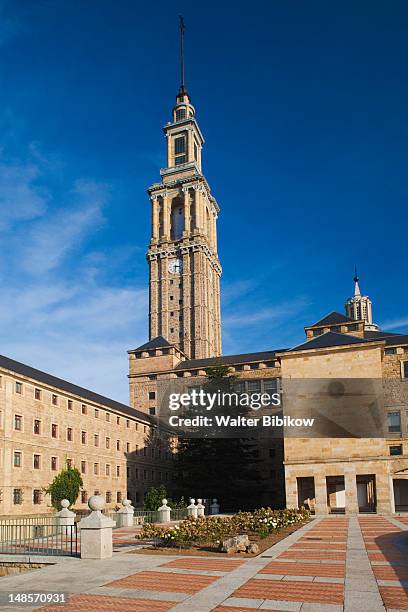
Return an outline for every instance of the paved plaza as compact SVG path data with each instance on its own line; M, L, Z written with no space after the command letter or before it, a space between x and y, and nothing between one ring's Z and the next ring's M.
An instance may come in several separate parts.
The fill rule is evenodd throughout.
M114 540L114 555L112 559L94 561L66 558L47 568L1 579L2 591L46 592L63 591L71 594L67 605L36 608L44 612L63 610L67 612L146 611L204 612L214 610L221 612L249 612L255 609L312 612L390 612L408 610L408 517L394 518L375 515L357 516L333 516L316 519L253 559L128 554L135 543L133 529L116 530ZM30 608L3 607L4 610L26 610Z

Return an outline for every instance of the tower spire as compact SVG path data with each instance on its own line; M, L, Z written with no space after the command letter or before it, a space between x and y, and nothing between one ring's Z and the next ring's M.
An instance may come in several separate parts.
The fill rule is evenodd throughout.
M180 83L179 94L183 94L186 93L185 82L185 78L184 55L184 39L185 27L183 15L179 15L180 27L180 70L181 74L180 75L181 78Z
M355 272L354 279L355 285L354 296L359 296L361 295L359 287L359 279L357 271L357 267L355 264Z

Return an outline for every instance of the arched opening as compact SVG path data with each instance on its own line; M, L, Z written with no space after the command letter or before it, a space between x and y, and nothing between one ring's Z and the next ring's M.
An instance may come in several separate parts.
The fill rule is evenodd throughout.
M182 202L177 199L172 203L171 214L171 240L178 240L182 238L184 227L184 211Z

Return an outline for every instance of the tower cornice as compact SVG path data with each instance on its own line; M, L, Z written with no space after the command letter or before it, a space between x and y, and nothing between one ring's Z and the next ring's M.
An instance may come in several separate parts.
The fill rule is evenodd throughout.
M197 186L197 182L201 183L209 200L214 206L217 213L221 212L219 206L215 198L212 194L208 183L204 175L197 172L194 175L180 178L165 184L162 182L153 183L146 191L151 198L155 196L162 196L173 189L184 187L194 188ZM192 164L186 164L186 166L190 166ZM198 170L197 166L195 170Z

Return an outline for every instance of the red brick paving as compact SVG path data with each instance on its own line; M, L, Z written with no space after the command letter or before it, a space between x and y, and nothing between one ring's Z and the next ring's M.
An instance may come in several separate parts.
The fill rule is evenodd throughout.
M172 592L195 593L208 586L219 578L218 577L195 574L187 574L149 571L142 571L114 581L104 585L109 587L120 588L142 589L155 591Z
M297 549L319 549L342 550L346 550L346 543L324 542L311 542L299 541L289 547L290 550Z
M402 610L408 610L408 589L403 587L391 586L379 586L380 593L382 597L384 604L388 608L392 608Z
M408 566L393 566L386 564L382 565L372 565L372 569L375 576L377 580L401 580L408 581Z
M301 551L297 550L288 550L279 555L278 558L302 559L321 560L328 560L345 561L346 557L346 553L344 552L325 551L305 550Z
M407 556L402 553L398 552L394 553L379 553L369 552L368 557L370 561L375 561L396 562L401 562L399 561L407 562Z
M140 599L81 594L71 597L66 604L41 608L41 612L57 612L62 609L68 612L124 612L146 612L147 610L155 612L167 612L176 604L174 602Z
M203 558L184 558L180 559L177 559L160 565L160 567L172 567L182 569L189 569L208 570L228 572L237 568L245 562L242 560L234 560Z
M271 562L258 573L263 574L292 575L330 577L344 577L345 573L345 564L313 563L304 563L300 562Z
M249 581L234 592L233 596L254 599L265 599L285 601L296 601L314 603L319 603L342 604L344 599L344 588L342 584L321 583L317 583L301 581L275 581L260 579L250 579Z

